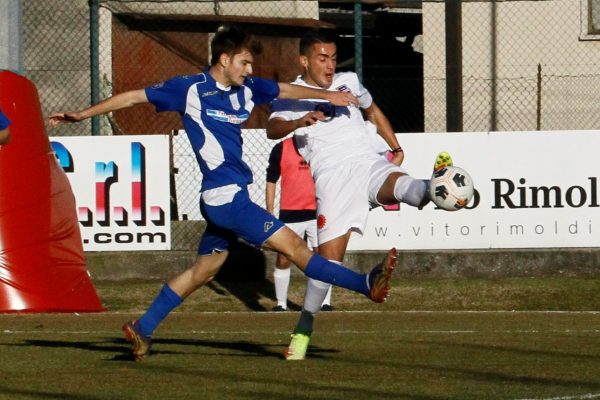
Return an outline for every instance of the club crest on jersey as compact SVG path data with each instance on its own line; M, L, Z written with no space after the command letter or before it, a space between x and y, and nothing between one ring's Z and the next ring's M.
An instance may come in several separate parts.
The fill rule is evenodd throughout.
M317 218L317 227L318 229L322 229L325 227L327 220L326 222L326 218L323 214L319 214Z
M346 85L344 84L337 87L336 90L342 92L346 92L350 93L351 91L349 87Z
M207 115L216 120L222 122L226 122L234 124L241 124L246 121L249 117L249 113L245 113L237 115L228 114L221 110L207 109Z
M264 223L264 232L267 232L273 227L274 223L272 221L268 221Z

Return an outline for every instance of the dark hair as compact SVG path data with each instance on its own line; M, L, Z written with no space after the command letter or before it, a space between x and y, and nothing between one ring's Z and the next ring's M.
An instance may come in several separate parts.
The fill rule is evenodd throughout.
M319 43L324 43L328 44L331 43L335 43L335 38L333 34L326 31L315 30L307 32L301 39L299 46L299 51L300 55L308 56L310 52L312 45Z
M262 50L260 43L255 40L252 36L246 33L237 26L231 26L227 27L220 27L211 42L211 65L217 64L221 55L226 54L232 56L241 52L245 49L249 51L254 55L260 54Z

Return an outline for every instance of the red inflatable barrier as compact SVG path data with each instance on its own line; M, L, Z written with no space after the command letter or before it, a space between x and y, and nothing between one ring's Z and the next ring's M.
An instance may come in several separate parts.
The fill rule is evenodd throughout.
M11 137L10 143L0 148L0 312L91 312L104 310L87 272L76 211L75 200L68 179L56 159L46 134L37 91L33 83L21 76L8 71L0 71L0 107L12 123L10 127Z

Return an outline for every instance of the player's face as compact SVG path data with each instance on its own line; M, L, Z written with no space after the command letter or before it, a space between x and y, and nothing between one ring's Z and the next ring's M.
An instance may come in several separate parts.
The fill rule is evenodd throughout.
M226 57L224 74L230 85L239 86L243 84L246 77L252 74L253 55L247 50L245 49L231 57Z
M301 56L301 62L305 70L304 78L307 83L316 86L326 89L332 85L333 77L335 72L337 61L337 49L335 43L317 43L312 45L310 53L308 56Z

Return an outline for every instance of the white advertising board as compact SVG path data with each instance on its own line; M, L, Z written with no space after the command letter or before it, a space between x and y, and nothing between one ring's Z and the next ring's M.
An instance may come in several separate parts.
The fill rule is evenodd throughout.
M467 170L474 179L476 194L469 208L454 212L439 210L431 203L421 210L402 204L399 211L388 211L378 208L371 211L365 235L350 242L349 250L383 250L394 246L400 249L454 249L600 247L600 213L599 172L597 165L597 153L600 146L600 131L544 131L538 132L444 133L399 134L398 138L407 155L403 165L413 177L430 178L434 158L439 151L447 151L453 156L454 164Z
M76 200L84 250L95 251L168 250L171 246L170 223L169 154L169 137L165 135L137 135L133 136L51 137L50 141L60 163L69 178Z

